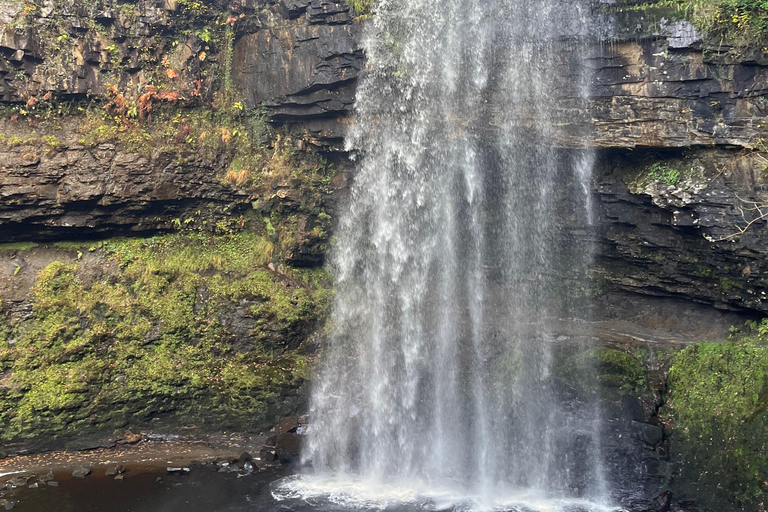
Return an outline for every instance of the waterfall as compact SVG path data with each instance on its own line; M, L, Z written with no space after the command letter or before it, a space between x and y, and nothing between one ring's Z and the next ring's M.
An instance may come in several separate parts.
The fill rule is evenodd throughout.
M439 509L446 500L484 509L561 510L602 510L605 491L600 472L597 422L593 404L565 405L557 388L553 361L560 323L583 324L589 314L586 274L591 252L581 233L589 223L590 152L556 150L555 98L562 94L563 80L554 75L555 64L565 53L578 62L579 36L585 33L586 7L578 1L530 0L380 0L365 37L367 68L358 90L355 124L347 146L357 161L350 196L341 212L332 258L337 290L330 337L312 391L309 434L303 454L306 474L285 485L304 495L334 494L367 501L425 499ZM575 73L583 83L570 84L578 96L590 78L585 66Z

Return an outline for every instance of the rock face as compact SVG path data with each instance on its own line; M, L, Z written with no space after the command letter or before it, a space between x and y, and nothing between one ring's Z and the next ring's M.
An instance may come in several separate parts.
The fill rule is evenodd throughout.
M763 314L768 306L764 264L768 242L764 228L766 224L764 160L761 154L719 149L697 149L683 154L642 151L608 153L601 164L595 185L600 221L600 272L608 284L624 290L653 296L681 297L721 309ZM673 175L673 180L664 181L664 176L651 176L658 168Z
M360 46L360 24L352 22L346 3L307 1L284 2L291 7L287 11L290 19L277 26L244 36L237 42L234 53L235 71L234 78L245 93L248 102L253 108L263 104L276 122L301 122L321 143L340 145L343 141L343 120L351 114L354 101L355 82L363 65L363 58Z
M566 123L563 138L564 145L590 146L610 148L658 147L663 148L720 145L754 146L766 133L765 119L767 112L764 98L768 90L768 68L754 61L737 60L729 51L702 50L700 45L683 47L673 46L674 40L662 38L635 42L619 42L608 45L595 45L588 60L594 73L588 100L566 100L562 106L563 119ZM586 122L591 128L585 131L580 124Z
M72 239L114 236L118 234L149 233L171 228L173 219L191 216L198 209L236 209L239 203L249 204L247 194L221 185L218 178L224 173L225 161L208 161L193 153L181 154L170 150L148 153L127 152L111 142L91 146L78 142L75 131L77 121L73 120L63 133L71 135L51 146L39 138L32 138L15 146L7 144L0 151L0 227L0 242L65 238ZM19 129L6 122L3 134L19 133Z

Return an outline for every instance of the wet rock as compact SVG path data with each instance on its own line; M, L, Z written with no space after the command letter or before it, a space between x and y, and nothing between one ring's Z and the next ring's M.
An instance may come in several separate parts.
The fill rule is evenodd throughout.
M55 478L53 471L52 470L47 473L43 475L40 475L36 478L42 483L46 483L54 480Z
M251 455L247 452L243 452L238 458L235 462L239 467L243 467L246 463L250 463L253 459Z
M121 474L125 472L125 467L122 465L118 465L113 467L108 468L105 472L105 476L107 477L114 476Z
M72 478L75 479L83 479L90 474L91 474L91 469L90 467L82 466L84 467L79 467L73 470L72 474Z
M668 512L670 509L672 501L672 493L668 491L665 491L655 498L655 502L658 507L657 512Z
M289 417L281 421L278 425L277 430L277 434L274 440L275 456L282 464L290 464L298 460L301 448L301 440L298 431L303 425L300 417Z
M632 423L632 427L637 438L649 446L655 446L663 440L663 429L659 426L633 421Z
M28 486L30 489L35 489L39 488L39 483L37 482L33 483Z
M11 510L15 507L16 503L16 502L10 500L4 499L0 499L0 507L7 511Z
M234 60L239 63L233 75L236 82L247 94L248 105L255 107L265 104L276 121L304 122L319 144L338 144L343 140L344 128L340 120L351 112L354 102L355 82L363 66L363 58L359 24L349 23L336 25L314 25L300 24L264 30L245 36L238 40L234 50Z
M218 471L219 467L213 459L208 461L191 461L189 464L190 469L205 469L209 471L216 472Z
M166 469L167 473L172 474L181 475L186 474L190 472L190 468L186 467L167 467Z
M8 480L8 483L15 487L21 487L26 486L29 481L32 477L25 475L17 475Z
M222 462L218 470L219 473L226 473L237 472L239 468L235 465L229 462Z
M59 487L59 482L55 481L48 481L47 484L48 486L53 487Z

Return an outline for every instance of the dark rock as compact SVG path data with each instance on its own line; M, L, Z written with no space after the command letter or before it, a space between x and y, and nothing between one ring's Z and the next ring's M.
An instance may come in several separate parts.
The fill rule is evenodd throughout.
M83 466L84 467L79 467L73 470L72 474L72 478L75 479L83 479L90 474L91 474L91 469L92 468Z
M633 293L661 297L678 297L722 310L768 312L768 278L764 277L762 267L768 253L768 233L765 222L755 222L742 233L747 223L741 214L753 204L762 204L761 195L767 180L756 170L762 165L755 156L740 156L735 150L717 149L702 149L682 154L674 152L664 154L636 151L631 154L614 151L607 153L599 171L596 183L600 245L597 258L601 274L609 286ZM688 175L673 186L657 182L639 183L650 162L657 162ZM688 321L681 317L676 328L671 322L664 327L684 334L689 330L681 323ZM743 325L742 321L731 321L732 325Z
M275 457L283 464L290 464L298 460L301 448L301 440L297 431L301 425L298 417L289 417L280 422L277 429L277 435L275 441Z
M655 498L655 501L658 506L657 512L668 512L670 509L672 501L672 493L668 491L665 491Z
M238 458L235 463L240 467L244 467L244 464L249 463L253 460L252 456L248 453L247 452L243 452Z
M54 480L55 478L53 471L52 470L47 473L43 475L37 476L38 480L42 483L46 483Z
M61 148L54 154L47 154L44 147L23 146L0 149L0 196L4 198L0 206L0 241L74 239L105 235L149 233L172 229L172 220L222 208L227 209L239 203L248 204L248 198L238 197L234 190L222 185L216 177L224 172L223 161L206 162L201 159L192 159L180 164L163 153L148 157L136 154L111 150L98 157L72 139L61 142ZM38 161L21 167L16 164L29 152L42 154ZM2 127L3 131L13 133L13 127ZM69 129L73 134L77 129L72 125ZM130 434L130 443L138 434Z
M34 477L30 476L24 475L16 475L9 479L8 483L16 487L21 487L26 486L30 479Z
M117 475L121 474L125 472L125 467L122 465L118 465L113 467L108 468L105 472L105 476L108 477Z
M308 127L320 144L333 143L339 144L343 137L338 120L351 112L354 101L355 83L363 64L359 25L351 23L340 25L313 25L295 24L260 31L241 38L235 46L234 59L236 64L234 76L241 89L247 91L249 105L253 107L265 104L276 121L293 122L312 120L313 124Z
M660 427L646 423L632 421L632 427L637 438L646 444L651 446L655 446L663 440L663 429Z

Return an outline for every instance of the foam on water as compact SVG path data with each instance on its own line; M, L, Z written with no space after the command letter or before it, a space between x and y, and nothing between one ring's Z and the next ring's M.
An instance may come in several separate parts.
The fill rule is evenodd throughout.
M514 492L504 491L497 494L489 504L480 496L461 493L458 486L452 487L420 481L383 483L378 480L367 480L351 475L339 475L328 477L302 475L282 479L274 485L272 496L278 501L300 500L311 505L329 504L359 510L382 510L390 508L415 510L477 512L501 511L518 512L620 512L624 509L613 507L583 499L574 499L553 497L530 489Z

